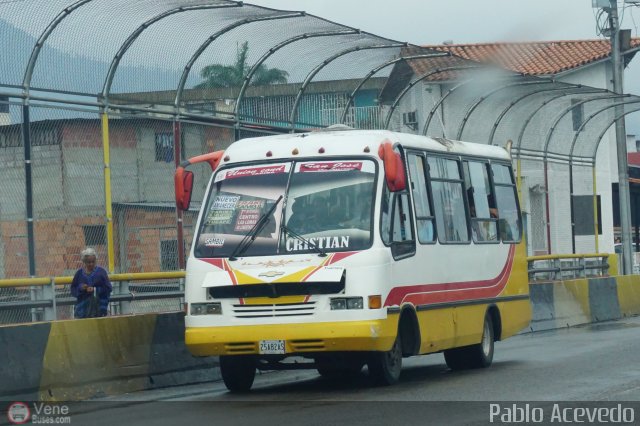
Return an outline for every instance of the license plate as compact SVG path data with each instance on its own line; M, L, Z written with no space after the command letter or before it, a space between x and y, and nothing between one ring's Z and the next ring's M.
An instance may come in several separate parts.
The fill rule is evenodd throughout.
M285 354L285 340L264 340L259 342L259 354Z

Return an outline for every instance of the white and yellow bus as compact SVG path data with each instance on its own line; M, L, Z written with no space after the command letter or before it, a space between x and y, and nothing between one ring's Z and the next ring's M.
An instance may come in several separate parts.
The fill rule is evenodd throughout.
M252 386L256 369L316 368L324 376L339 376L360 371L366 363L370 374L379 384L393 384L399 380L403 357L442 352L450 369L485 368L492 362L495 341L511 336L529 325L531 314L520 212L509 152L505 148L382 131L340 130L245 139L234 143L225 151L197 157L183 164L176 173L176 198L180 208L188 208L193 175L184 168L190 163L207 160L214 170L200 214L187 266L185 293L187 347L196 356L219 355L222 378L230 391L246 391Z

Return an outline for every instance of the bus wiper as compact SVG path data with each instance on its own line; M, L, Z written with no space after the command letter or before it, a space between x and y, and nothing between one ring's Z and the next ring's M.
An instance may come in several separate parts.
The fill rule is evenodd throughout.
M283 195L281 195L274 203L267 212L262 215L256 223L243 238L230 255L229 260L232 261L238 260L236 256L242 255L250 246L256 238L259 233L263 230L266 225L270 220L270 217L273 213L276 207L283 197Z
M318 253L319 257L325 257L328 255L313 242L309 240L301 235L295 232L283 224L282 229L285 233L301 241L306 244L310 248Z

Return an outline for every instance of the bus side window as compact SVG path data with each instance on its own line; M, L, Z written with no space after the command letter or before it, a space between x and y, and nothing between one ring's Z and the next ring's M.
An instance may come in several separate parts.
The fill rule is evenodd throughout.
M416 218L418 241L423 244L435 242L434 220L430 204L429 193L426 177L425 162L424 157L413 154L409 154L408 160L409 175L412 189Z
M429 155L427 159L431 178L431 186L433 193L434 210L436 219L437 233L440 242L449 243L469 243L469 232L467 222L467 217L463 195L463 179L461 178L457 160Z
M393 198L385 183L384 187L383 192L381 199L381 221L380 228L381 238L385 245L391 245L391 225L392 203Z
M410 208L409 194L405 192L399 193L391 193L385 185L381 199L381 215L380 226L381 238L386 245L390 246L394 258L405 257L409 256L415 253L415 245L414 232L411 219Z
M515 243L521 240L521 227L519 211L516 195L516 187L513 180L510 168L508 166L497 164L491 164L495 189L497 210L498 210L498 226L500 236L503 242Z
M472 238L476 242L498 242L497 224L498 216L495 204L495 196L491 188L488 171L488 163L476 161L464 161L463 165L464 173L464 177L471 221Z
M409 194L405 192L401 193L396 193L392 195L393 204L392 211L390 235L391 233L391 247L394 258L410 256L415 253L415 241L413 233L413 228L411 219L410 208Z

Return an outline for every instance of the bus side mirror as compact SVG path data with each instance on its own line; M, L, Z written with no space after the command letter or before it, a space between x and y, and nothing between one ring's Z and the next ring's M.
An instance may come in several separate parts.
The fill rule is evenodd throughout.
M184 168L180 166L176 170L174 177L175 195L176 205L178 209L185 211L189 209L192 193L194 176L193 172L185 170Z
M385 140L380 146L378 152L379 156L383 161L386 184L391 192L396 192L406 190L406 175L400 153L394 151L392 143L388 140Z
M216 169L220 162L225 151L217 151L193 157L182 162L175 171L174 178L175 198L177 208L184 211L188 210L190 204L193 186L194 177L193 172L185 170L185 168L193 164L205 162L210 165L212 172Z

